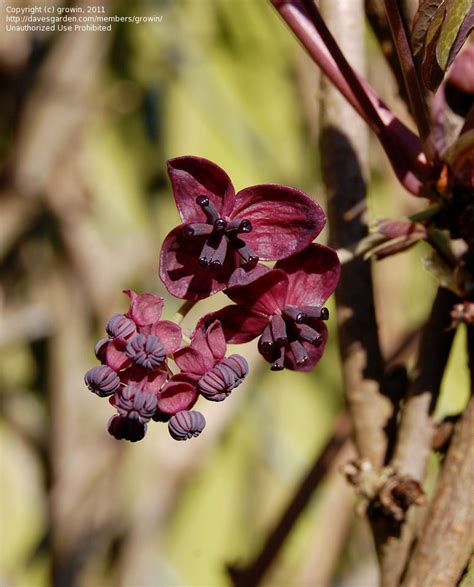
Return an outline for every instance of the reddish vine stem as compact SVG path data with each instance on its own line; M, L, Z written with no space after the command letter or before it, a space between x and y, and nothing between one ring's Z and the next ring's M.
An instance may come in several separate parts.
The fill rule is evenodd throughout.
M410 103L406 90L402 71L393 41L390 28L384 8L378 0L365 0L365 12L368 20L373 32L377 39L379 46L390 69L396 81L399 94L409 109Z
M386 12L402 71L406 89L414 119L418 129L421 141L423 145L425 154L430 162L436 159L436 149L430 136L431 130L430 119L422 88L413 59L413 57L402 19L398 6L397 0L385 0L385 4Z
M382 101L368 82L359 76L347 61L312 0L271 0L276 9L303 45L310 56L346 99L373 130L385 151L399 180L406 189L416 195L422 194L423 186L423 179L429 172L418 137L407 128Z

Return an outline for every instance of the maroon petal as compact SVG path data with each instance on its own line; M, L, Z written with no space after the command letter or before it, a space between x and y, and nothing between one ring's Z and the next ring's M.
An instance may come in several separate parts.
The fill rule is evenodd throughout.
M160 277L168 291L174 296L182 299L197 300L208 297L224 289L227 285L229 279L238 264L238 259L236 254L232 252L228 253L222 268L218 271L213 271L206 267L199 267L198 262L199 255L207 237L184 238L182 224L169 233L162 246L160 260Z
M318 346L302 340L300 341L304 348L308 356L308 360L303 366L298 366L297 362L289 345L288 344L285 350L285 359L284 364L285 368L295 371L307 372L312 370L320 360L323 355L328 336L327 328L324 323L318 321L318 331L321 335L321 342Z
M162 412L168 414L174 414L182 410L187 410L193 406L196 402L198 397L196 386L187 379L180 375L176 375L165 385L158 398L158 409Z
M179 368L185 373L202 374L214 365L209 366L208 362L200 352L190 347L185 347L175 352L174 359Z
M150 373L144 369L134 365L121 376L121 381L126 385L132 383L137 385L142 390L156 395L161 389L168 378L168 373L164 368Z
M181 218L184 223L197 222L204 222L206 218L204 212L196 203L196 198L201 195L205 195L214 204L221 215L229 215L233 207L235 190L230 179L223 169L214 163L206 159L192 156L185 156L172 159L167 162L169 175L177 207Z
M239 192L235 198L235 206L231 217L249 220L252 225L252 231L246 234L244 240L261 259L268 260L280 259L293 254L307 247L323 228L326 220L325 215L321 207L308 196L299 190L285 186L266 184L247 188Z
M130 308L127 315L139 326L143 326L152 324L158 321L161 316L164 304L164 299L151 293L136 294L133 290L123 290L131 299Z
M191 345L177 351L174 355L175 361L182 371L197 374L202 374L214 367L215 363L225 355L226 345L221 325L214 320L206 329L196 328L192 336ZM214 343L218 345L216 351L209 345ZM210 341L208 337L210 332Z
M311 244L308 248L301 252L277 263L275 267L282 270L287 274L289 283L286 303L296 306L309 305L322 306L335 289L340 278L340 263L336 251L323 245Z
M237 344L249 342L261 334L268 323L268 316L254 312L247 308L237 305L229 305L214 313L204 316L199 322L196 328L203 327L216 319L221 323L226 341L231 344Z
M216 319L208 328L206 332L206 336L207 344L215 360L215 361L219 361L225 356L226 348L226 340L224 336L223 329L221 323Z
M105 362L108 366L116 371L118 371L128 366L131 362L125 353L126 342L122 339L113 339L115 340L110 340L107 344L105 355Z
M246 285L229 288L225 292L227 296L238 304L245 307L250 308L254 311L266 315L272 315L284 306L287 296L288 282L286 274L282 271L277 269L273 269L261 275ZM233 283L245 283L245 277L243 273L234 272L237 277L233 279Z
M152 334L156 335L162 343L165 349L166 355L174 352L181 346L182 338L181 328L176 324L170 321L165 320L155 323L151 329Z

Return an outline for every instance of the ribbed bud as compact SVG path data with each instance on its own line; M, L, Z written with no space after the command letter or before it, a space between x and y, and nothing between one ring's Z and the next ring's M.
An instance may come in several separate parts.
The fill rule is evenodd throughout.
M206 424L206 421L203 415L197 411L189 411L185 410L177 412L174 416L172 416L168 423L168 429L171 436L176 440L180 441L189 439L193 437L197 437L203 430Z
M84 380L88 388L94 393L101 397L113 395L120 385L120 379L116 372L109 367L104 365L100 365L89 370L85 375Z
M143 423L147 423L155 413L157 408L157 397L152 393L143 391L136 385L130 384L121 392L116 401L115 405L120 415L132 419L138 420Z
M136 442L143 439L146 433L147 428L147 424L136 419L132 419L118 415L114 415L108 422L108 431L113 437L119 440L128 440L132 442Z
M115 338L126 338L136 333L136 326L134 322L129 318L122 314L114 314L108 321L106 325L106 330L110 337Z
M166 353L163 345L157 337L152 335L137 334L127 345L125 352L128 357L135 363L141 367L149 371L152 371L156 369L162 364L166 357Z
M211 401L222 401L230 394L232 390L242 383L248 372L248 364L244 357L236 354L223 359L212 369L202 376L198 383L198 389L205 398Z

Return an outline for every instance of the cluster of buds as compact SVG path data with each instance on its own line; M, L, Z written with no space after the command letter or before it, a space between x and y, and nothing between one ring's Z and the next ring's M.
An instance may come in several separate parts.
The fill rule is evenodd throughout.
M91 369L85 374L85 383L90 390L101 397L107 397L118 413L110 419L108 427L110 434L116 438L137 441L144 438L149 421L167 422L170 435L178 441L198 436L207 424L201 412L191 410L200 395L213 401L223 401L247 376L248 368L246 360L238 354L225 358L226 344L221 324L217 320L204 330L196 331L189 346L182 346L182 335L180 327L172 322L160 319L163 308L164 299L148 292L140 295L127 289L131 302L127 314L114 314L106 324L107 337L99 341L96 346L96 355L102 364ZM181 370L173 374L170 366L171 359Z
M339 279L340 265L335 251L325 246L311 243L326 223L324 212L309 196L293 188L269 184L249 187L236 194L228 175L214 163L198 157L182 157L168 161L168 169L175 199L183 224L172 230L163 243L160 259L160 276L169 293L179 298L196 302L222 290L235 303L200 318L188 345L183 345L180 325L161 319L164 299L151 293L137 294L129 289L130 306L127 313L113 315L106 324L107 336L96 344L96 355L101 364L86 373L85 382L89 389L100 397L107 397L118 413L109 420L109 431L115 438L136 441L144 438L149 421L167 422L170 435L178 441L200 435L206 423L202 413L192 410L200 395L210 401L219 402L227 398L248 374L248 365L244 357L235 354L225 357L227 343L244 343L258 337L258 351L276 372L285 368L298 371L311 371L322 356L328 335L325 321L330 317L324 303L333 292ZM272 269L261 264L260 260L277 261Z

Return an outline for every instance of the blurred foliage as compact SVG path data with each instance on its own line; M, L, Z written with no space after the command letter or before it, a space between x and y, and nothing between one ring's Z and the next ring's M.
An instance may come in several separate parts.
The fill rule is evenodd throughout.
M219 406L205 406L209 430L217 427L216 439L208 446L204 437L178 445L167 439L165 427L152 426L144 442L127 447L107 437L106 425L111 408L84 390L82 373L94 363L93 346L109 313L126 308L120 289L129 287L166 296L166 318L170 318L180 303L168 297L156 273L160 243L178 219L165 174L165 159L191 153L214 160L227 170L237 189L261 182L285 183L303 189L321 201L317 147L301 97L312 88L313 70L268 3L249 0L140 0L110 4L110 14L163 14L163 23L117 25L103 40L110 43L77 133L69 140L66 173L81 196L72 202L54 173L47 191L59 191L58 200L41 193L32 200L9 186L9 164L25 157L18 137L35 114L35 82L58 46L59 38L7 35L0 46L3 69L15 58L18 77L10 76L9 92L17 92L28 61L14 51L30 54L33 42L42 49L14 119L2 121L1 145L8 145L2 183L6 197L14 190L14 201L33 209L7 243L1 257L3 322L0 376L4 414L0 427L2 454L1 585L28 587L48 585L52 523L60 541L84 540L70 564L76 574L70 585L227 585L225 564L248 561L255 554L296 485L331 432L334 418L343 406L334 321L330 323L330 346L314 374L272 373L255 355L252 343L244 348L255 369L250 381L229 399L225 418ZM418 248L375 266L381 333L387 352L394 352L394 341L424 320L436 285L420 267L425 251ZM323 486L293 532L276 567L275 576L296 584L306 562L311 558L315 531L327 491ZM414 203L402 194L377 153L370 190L371 218L411 213ZM444 382L440 416L462 408L467 377L461 332ZM339 569L341 578L354 576L374 559L364 531L356 521L347 539ZM224 302L221 294L197 307L184 323L189 330L200 314ZM68 100L58 95L54 98L65 103L55 119L59 129L67 124ZM53 148L55 129L49 128L43 149ZM66 497L65 511L55 512L55 500ZM10 230L11 216L4 215L0 232ZM317 108L317 96L310 94L310 102ZM75 526L67 523L76 510ZM55 171L64 163L57 155Z

